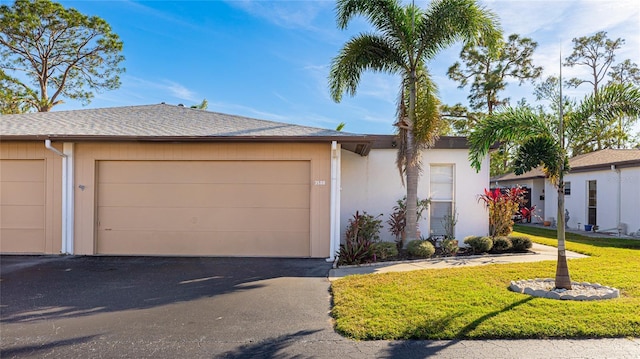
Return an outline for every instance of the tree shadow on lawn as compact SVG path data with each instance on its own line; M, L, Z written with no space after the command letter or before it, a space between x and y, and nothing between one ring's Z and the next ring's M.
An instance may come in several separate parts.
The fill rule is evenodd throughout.
M485 321L497 316L502 313L509 311L534 299L533 297L529 296L519 301L513 303L507 306L502 309L491 312L484 315L463 327L456 335L456 339L443 341L425 340L420 340L402 341L391 343L386 358L402 358L406 357L417 358L427 358L436 355L441 351L458 343ZM453 318L446 318L437 326L441 327L450 322Z
M331 265L323 259L184 257L116 257L74 256L53 260L36 260L34 265L1 273L0 286L2 301L0 308L0 323L28 323L34 321L70 318L131 309L145 309L175 303L192 301L202 298L210 298L230 293L249 291L266 286L264 280L289 277L307 277L326 278ZM8 262L19 262L19 259L11 258ZM24 261L35 260L26 257Z

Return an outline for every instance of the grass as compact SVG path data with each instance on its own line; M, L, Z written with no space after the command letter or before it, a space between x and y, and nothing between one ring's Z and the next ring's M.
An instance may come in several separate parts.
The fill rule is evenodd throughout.
M336 330L347 337L364 340L377 339L548 338L640 337L640 241L611 238L603 239L590 238L567 233L567 249L589 255L589 258L569 260L569 269L573 281L595 282L620 289L621 297L613 300L591 301L564 301L533 297L509 291L508 286L511 280L555 277L555 261L480 266L474 267L349 276L334 282L332 286L334 305L332 309ZM528 227L516 227L516 235L528 235L534 242L556 246L555 231Z

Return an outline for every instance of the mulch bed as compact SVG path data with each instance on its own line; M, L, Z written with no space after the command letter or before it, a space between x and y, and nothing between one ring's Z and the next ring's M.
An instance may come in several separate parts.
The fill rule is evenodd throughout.
M495 255L504 254L514 254L533 253L530 251L505 251L507 252L499 251L491 251L483 253L474 253L472 249L468 247L463 247L454 255L448 255L444 254L441 248L436 248L436 252L430 258L418 257L411 256L405 249L400 250L398 255L393 257L389 257L384 259L378 259L373 263L387 262L402 261L409 260L432 259L443 258L462 257L467 256L487 254Z

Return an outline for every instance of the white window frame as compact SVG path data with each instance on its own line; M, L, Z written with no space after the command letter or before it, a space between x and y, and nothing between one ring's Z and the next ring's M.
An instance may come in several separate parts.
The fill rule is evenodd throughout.
M429 174L429 186L430 192L429 198L431 199L431 203L429 207L428 218L429 236L434 235L443 235L445 234L435 233L434 232L432 220L432 209L434 203L451 203L451 211L450 215L454 215L455 209L456 176L456 165L453 163L430 163ZM451 192L450 199L443 199L433 198L432 193L433 195L432 188L433 183L432 177L434 167L451 167ZM437 183L446 183L444 182L434 182ZM454 229L454 238L455 236L455 227Z

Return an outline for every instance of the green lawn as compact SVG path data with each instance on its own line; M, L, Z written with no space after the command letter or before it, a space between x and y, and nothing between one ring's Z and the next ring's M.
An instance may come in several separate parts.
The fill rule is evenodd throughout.
M555 277L555 261L406 272L349 276L332 283L334 303L332 312L338 332L355 339L410 339L499 338L545 338L640 337L640 241L613 239L594 239L568 233L567 249L590 255L589 258L569 260L569 270L574 281L595 282L620 289L622 297L611 300L583 302L545 299L512 292L507 289L511 280ZM555 246L555 231L526 227L516 227L516 234L529 235L534 242Z

